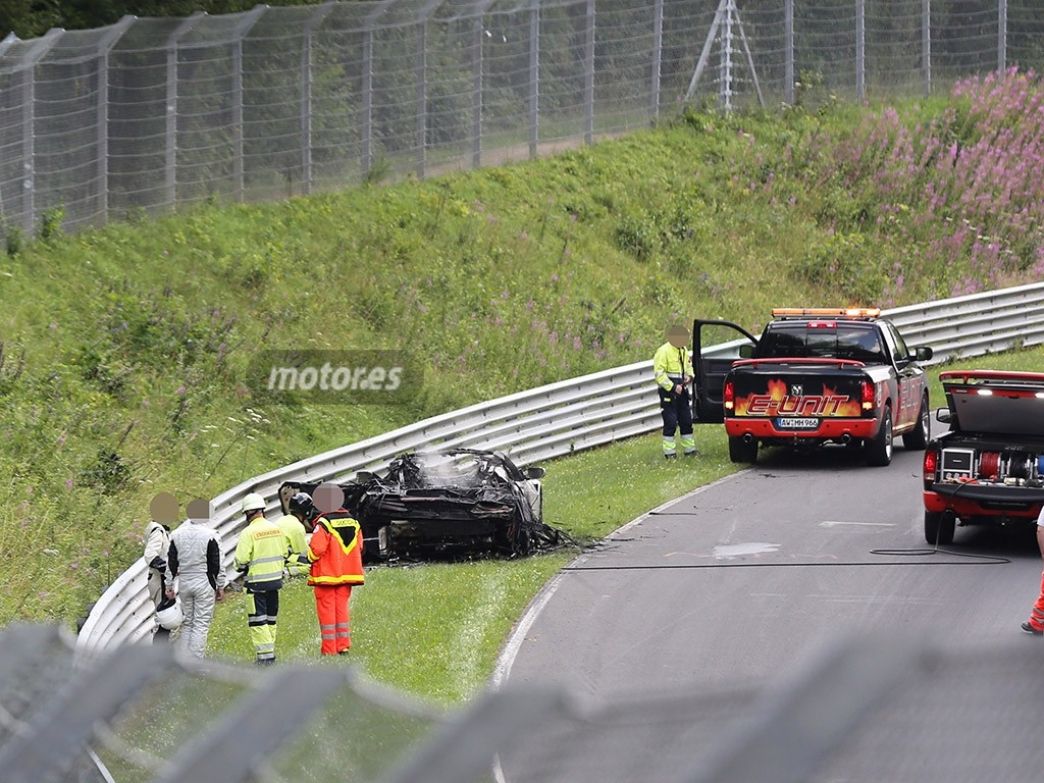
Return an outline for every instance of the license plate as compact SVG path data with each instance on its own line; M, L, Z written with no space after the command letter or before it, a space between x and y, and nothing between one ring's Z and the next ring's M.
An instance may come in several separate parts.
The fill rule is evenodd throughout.
M781 430L783 429L802 430L817 429L819 426L819 418L778 417L776 421L776 428Z

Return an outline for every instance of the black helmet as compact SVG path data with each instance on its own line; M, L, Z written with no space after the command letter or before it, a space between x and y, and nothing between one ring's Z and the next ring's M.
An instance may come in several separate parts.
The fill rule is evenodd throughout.
M314 508L312 499L310 495L304 492L297 492L290 498L289 505L289 509L291 513L302 513L307 517L311 516Z

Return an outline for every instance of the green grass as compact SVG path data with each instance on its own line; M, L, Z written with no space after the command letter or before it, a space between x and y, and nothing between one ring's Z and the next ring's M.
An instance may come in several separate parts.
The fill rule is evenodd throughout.
M349 662L384 683L439 702L461 702L476 693L487 682L506 637L538 590L578 552L568 551L521 560L496 560L459 564L418 565L407 568L379 567L369 570L366 586L356 590L352 602L353 650ZM545 483L545 519L588 544L656 506L737 470L729 460L724 429L719 425L696 426L701 457L665 463L659 451L659 435L638 437L549 462ZM311 590L298 580L283 592L278 653L283 659L304 661L318 659L319 636ZM210 653L246 662L254 657L247 634L245 609L238 595L218 610L210 643ZM938 379L939 370L982 368L1044 372L1044 347L948 363L929 370L932 408L946 405ZM914 480L897 474L896 481Z

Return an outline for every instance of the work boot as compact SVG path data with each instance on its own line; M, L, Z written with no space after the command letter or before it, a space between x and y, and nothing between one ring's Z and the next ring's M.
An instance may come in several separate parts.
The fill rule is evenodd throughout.
M700 455L699 449L694 449L683 452L686 457L693 457Z
M665 459L669 461L677 458L677 454L675 453L666 453L668 454L664 454Z
M1038 630L1033 627L1029 622L1023 622L1021 625L1021 629L1024 633L1036 636L1044 636L1044 630Z

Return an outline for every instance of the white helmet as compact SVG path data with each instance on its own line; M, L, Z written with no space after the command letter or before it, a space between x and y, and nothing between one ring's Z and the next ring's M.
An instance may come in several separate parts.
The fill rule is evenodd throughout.
M172 603L163 609L159 609L156 613L156 619L159 626L166 630L174 630L182 625L184 618L179 597Z
M250 493L243 498L241 510L245 512L257 510L265 510L266 504L262 496L256 493Z

